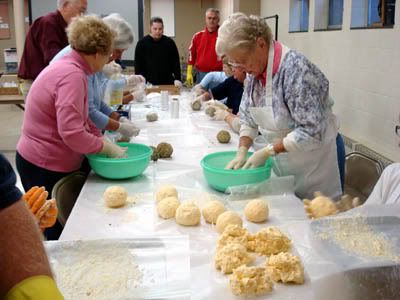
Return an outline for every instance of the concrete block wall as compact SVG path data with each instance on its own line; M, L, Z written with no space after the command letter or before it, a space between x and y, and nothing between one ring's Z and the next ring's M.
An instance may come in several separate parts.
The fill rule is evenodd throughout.
M370 29L350 30L352 0L344 0L343 25L341 31L322 31L314 32L315 9L315 0L310 0L309 25L309 31L304 33L289 33L289 8L290 0L261 0L261 16L279 15L279 40L288 46L301 52L322 69L330 81L330 92L335 101L334 111L339 117L341 124L341 133L390 159L394 161L400 161L400 138L395 135L394 128L396 124L400 124L399 116L400 112L400 0L396 4L396 10L395 25L393 29Z

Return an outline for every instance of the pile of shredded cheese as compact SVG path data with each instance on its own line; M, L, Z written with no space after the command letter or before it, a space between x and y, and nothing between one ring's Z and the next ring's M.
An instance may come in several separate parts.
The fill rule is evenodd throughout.
M394 244L383 234L372 230L371 226L369 225L365 216L357 215L352 218L335 218L323 220L328 223L329 230L319 234L319 237L324 240L332 239L334 241L345 250L358 256L378 258L399 262L400 260L400 256Z
M143 272L134 261L135 256L133 251L123 246L117 245L113 247L108 246L102 249L101 248L95 249L91 247L90 249L66 250L64 258L54 262L52 266L55 276L57 284L66 300L85 299L107 300L112 299L128 299L134 289L138 287L142 282L143 276Z

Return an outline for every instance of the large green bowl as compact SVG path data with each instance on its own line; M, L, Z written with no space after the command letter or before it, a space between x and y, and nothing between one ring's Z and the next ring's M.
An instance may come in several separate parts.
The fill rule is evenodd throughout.
M270 158L266 161L265 165L257 168L251 169L225 170L225 166L236 156L237 151L224 151L222 152L218 152L206 155L201 161L201 166L202 166L204 175L208 184L213 188L221 192L225 192L228 187L242 185L251 184L261 182L269 178L271 174L271 170L273 163L272 158ZM248 152L248 158L252 153L253 152Z
M104 155L100 154L91 154L87 155L88 160L91 167L96 174L102 177L110 179L124 179L134 177L142 174L147 167L149 163L152 152L151 148L147 146L142 144L126 143L117 143L122 147L128 147L127 153L129 157L117 159L113 158L109 158Z

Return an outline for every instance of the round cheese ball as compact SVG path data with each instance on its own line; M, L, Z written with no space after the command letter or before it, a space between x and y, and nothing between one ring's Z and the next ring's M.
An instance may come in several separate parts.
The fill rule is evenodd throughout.
M176 217L175 216L176 210L179 206L180 204L179 200L175 197L167 197L162 200L158 203L157 208L158 215L162 218L167 219Z
M195 100L191 102L191 107L193 111L198 111L200 110L202 105L200 100Z
M213 106L208 106L205 111L206 114L211 117L214 117L216 110Z
M104 200L107 207L113 208L122 206L126 203L128 195L126 189L120 186L109 186L105 191L103 195Z
M260 199L255 199L250 201L249 201L245 207L244 212L245 216L248 221L258 223L263 222L267 220L269 211L268 206L266 202Z
M229 142L231 138L231 137L229 132L225 130L222 130L218 132L217 136L217 140L221 143L229 143Z
M176 189L174 186L170 185L164 185L159 188L156 194L156 201L157 203L164 199L165 198L169 197L173 197L178 198L178 194Z
M146 117L147 121L149 122L153 122L158 120L158 114L155 112L151 112L147 114Z
M159 156L159 158L170 158L173 152L173 148L171 144L164 142L157 144L156 150Z
M203 206L202 210L202 214L206 222L209 223L215 224L217 220L218 216L226 210L223 203L219 201L215 200L213 200L208 202Z
M176 222L181 225L188 226L193 226L199 224L201 215L200 210L196 205L195 203L190 201L191 202L186 202L182 204L177 208L175 216Z
M242 227L242 220L240 216L236 212L230 211L226 211L224 212L218 216L216 223L216 229L219 233L223 233L224 230L226 226L228 226L230 224L238 225L238 226Z

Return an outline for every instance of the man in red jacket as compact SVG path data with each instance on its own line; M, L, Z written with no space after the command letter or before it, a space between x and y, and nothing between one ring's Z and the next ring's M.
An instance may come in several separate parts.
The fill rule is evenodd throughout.
M196 83L200 83L202 79L208 72L215 71L222 71L222 60L217 55L215 49L216 41L218 36L219 20L219 10L214 8L209 8L206 12L206 27L205 29L194 34L189 49L189 55L187 72L186 85L193 86L193 76L192 72L194 66L196 70Z
M68 45L68 41L65 29L72 18L85 13L87 9L87 0L57 0L58 7L57 11L50 13L35 20L31 26L26 37L24 50L19 67L18 76L24 80L23 93L27 93L31 84L39 74L49 63L58 52Z

